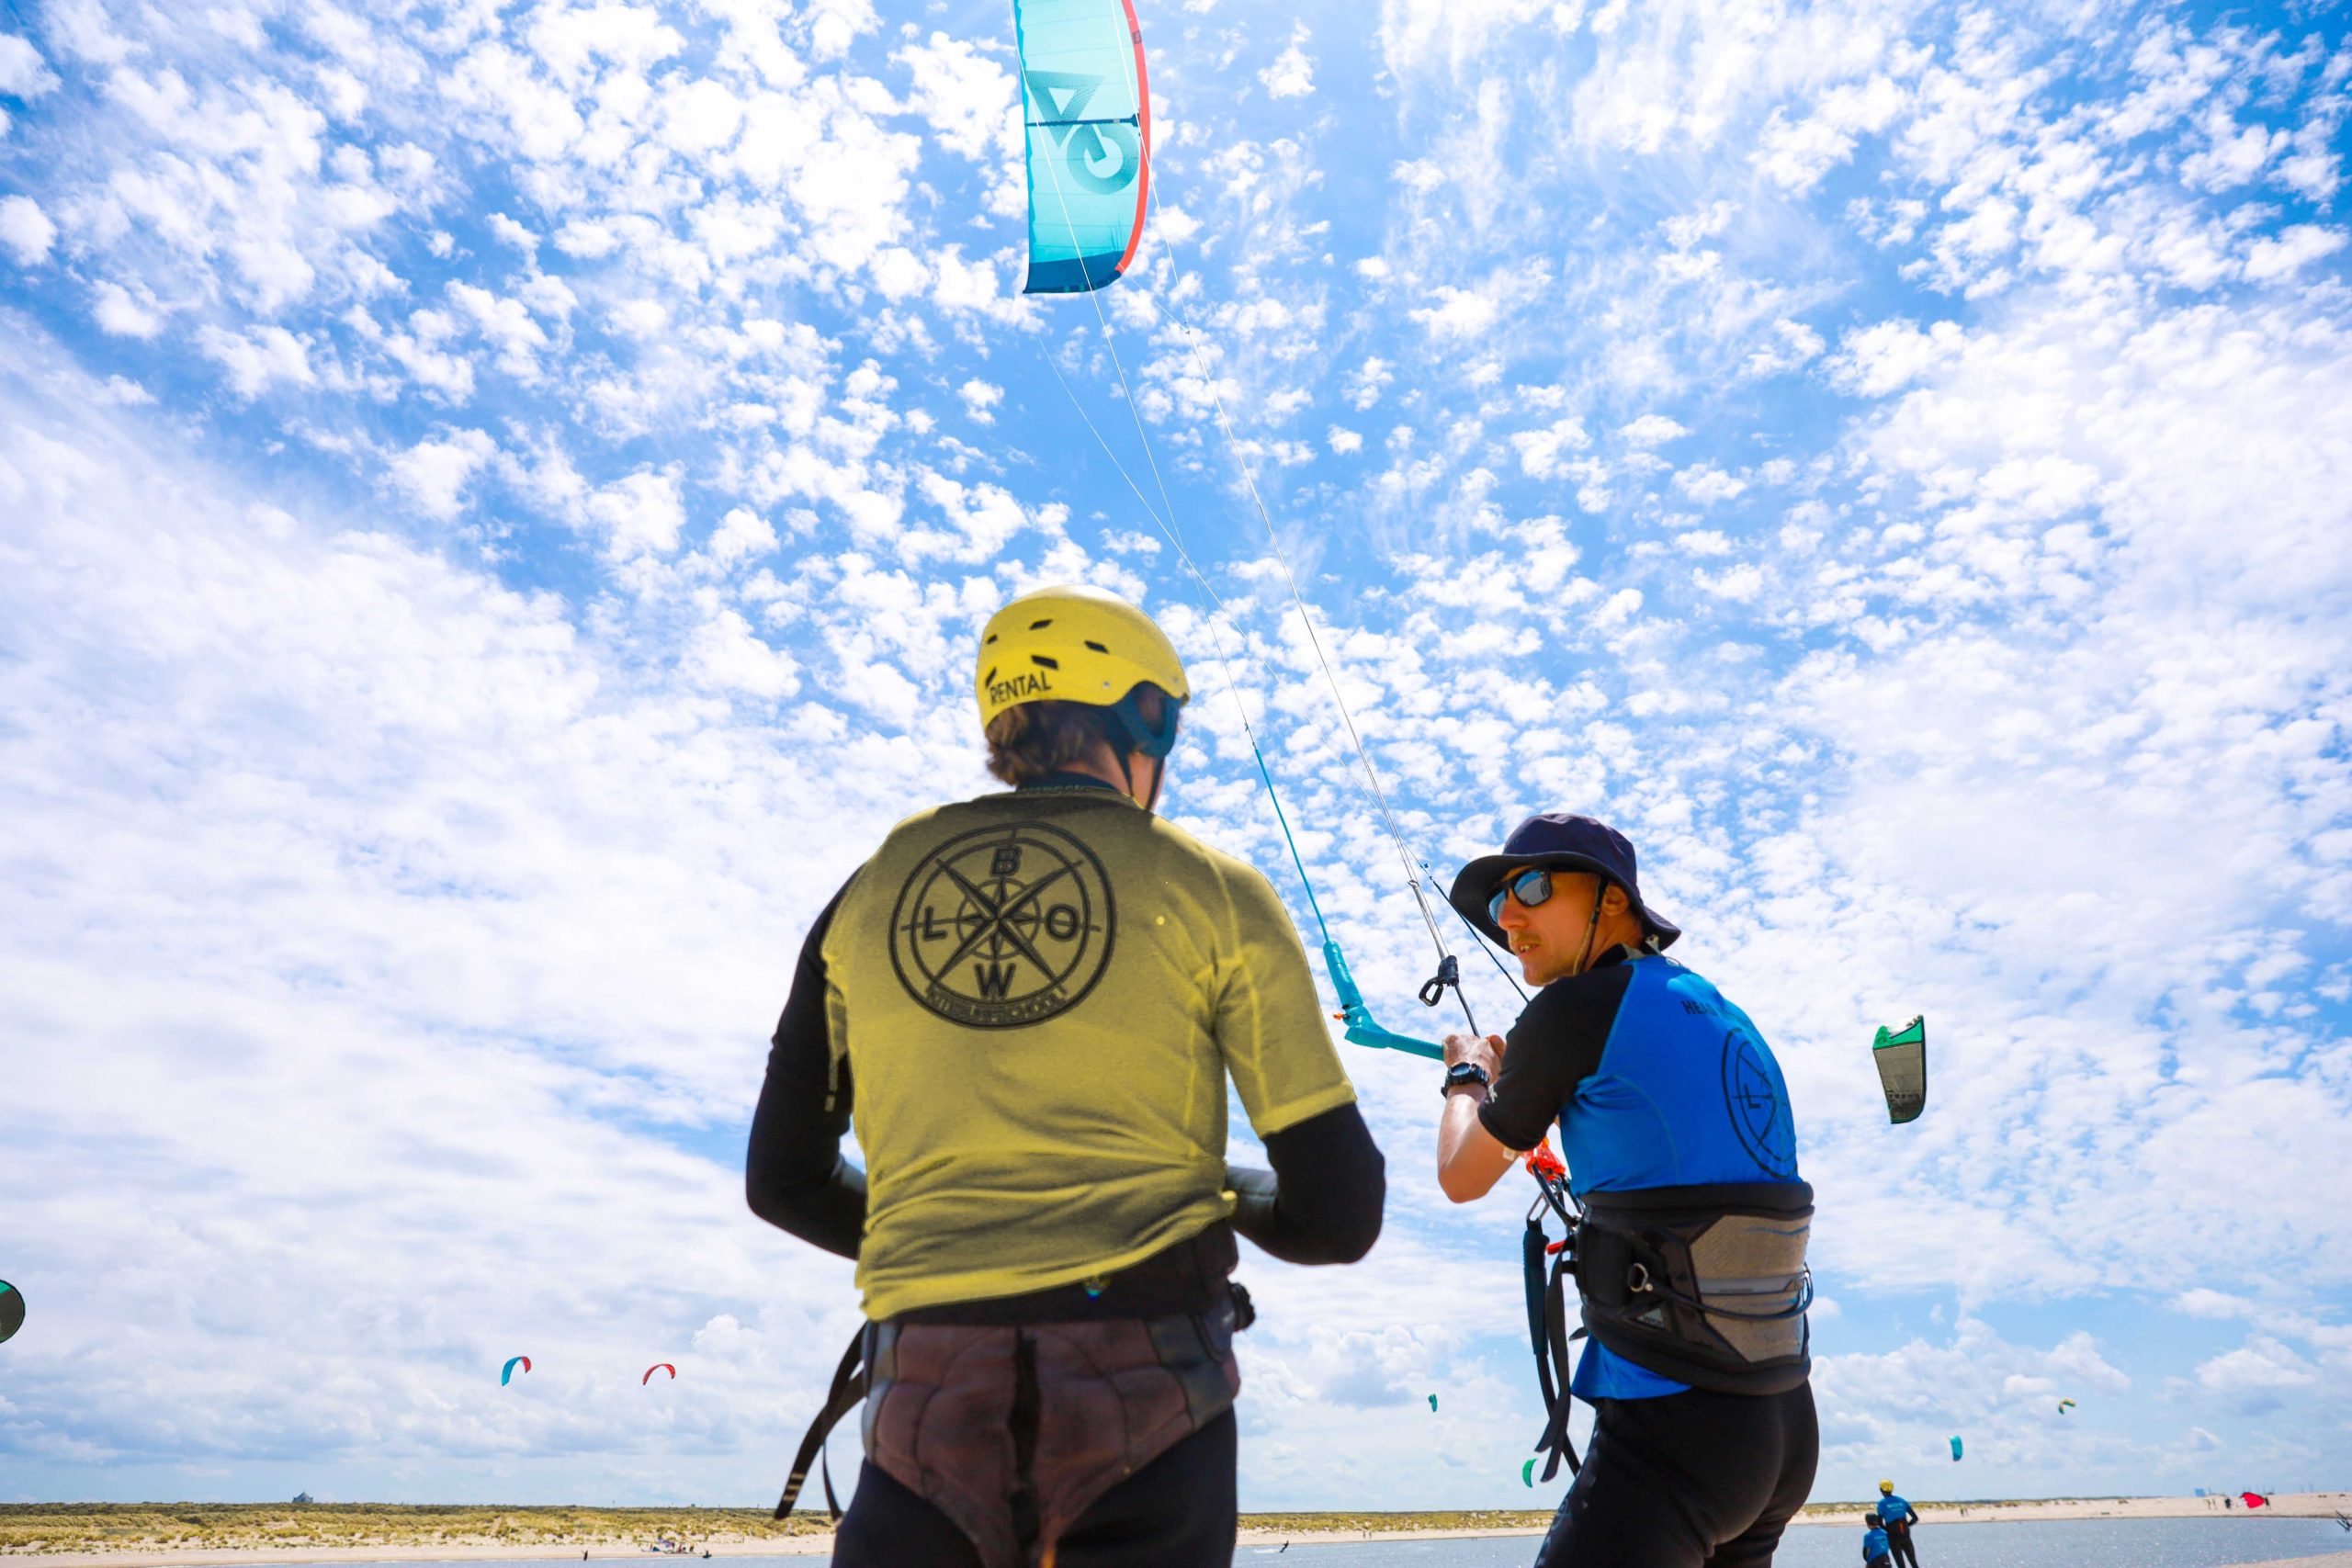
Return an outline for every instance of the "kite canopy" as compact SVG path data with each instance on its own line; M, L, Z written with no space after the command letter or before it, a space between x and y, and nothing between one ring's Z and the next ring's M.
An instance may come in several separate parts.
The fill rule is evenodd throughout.
M657 1363L648 1369L641 1379L641 1386L647 1385L655 1371L667 1371L673 1382L677 1375L675 1366L670 1363Z
M1131 0L1014 0L1014 16L1026 133L1031 261L1024 293L1077 293L1100 288L1117 279L1132 262L1141 237L1149 181L1150 124L1144 51Z
M2063 1415L2067 1411L2076 1407L2076 1403L2070 1398L2060 1400L2057 1406L2058 1412Z
M27 1314L23 1294L6 1281L0 1280L0 1343L8 1340L23 1325Z
M1959 1436L1952 1436L1950 1440L1951 1458L1954 1462L1962 1461L1963 1451L1962 1438Z
M1923 1111L1927 1090L1926 1034L1923 1017L1917 1017L1899 1031L1879 1028L1872 1048L1892 1124L1901 1124L1915 1121Z
M509 1384L515 1369L519 1365L526 1374L531 1371L531 1363L527 1356L518 1355L508 1359L502 1371L501 1380L502 1387Z
M2238 1495L2249 1509L2256 1508L2267 1505L2269 1500L2267 1496L2250 1492L2243 1492Z

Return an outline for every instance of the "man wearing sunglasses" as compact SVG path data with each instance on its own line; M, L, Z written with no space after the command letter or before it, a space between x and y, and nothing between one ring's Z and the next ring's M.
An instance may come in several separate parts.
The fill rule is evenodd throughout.
M1579 1223L1573 1248L1548 1284L1557 1293L1572 1277L1590 1340L1554 1409L1544 1447L1563 1446L1569 1393L1598 1410L1590 1448L1535 1562L1545 1568L1764 1568L1812 1485L1818 1449L1804 1314L1812 1292L1804 1260L1813 1191L1800 1178L1786 1087L1770 1048L1748 1017L1702 976L1663 953L1681 932L1643 902L1633 845L1591 818L1551 812L1523 821L1498 852L1471 862L1453 883L1449 901L1485 935L1515 955L1536 993L1506 1037L1449 1037L1439 1156L1440 1186L1457 1203L1482 1197L1556 1124ZM1565 1372L1568 1349L1564 1301L1538 1353ZM1540 1246L1529 1264L1542 1287Z

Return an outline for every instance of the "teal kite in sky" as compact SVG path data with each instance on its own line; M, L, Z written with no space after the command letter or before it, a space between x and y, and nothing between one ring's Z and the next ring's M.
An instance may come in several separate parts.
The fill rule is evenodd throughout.
M1014 0L1014 17L1025 125L1030 259L1024 293L1080 293L1107 287L1133 262L1141 237L1148 195L1151 130L1144 51L1131 0Z
M5 1342L13 1337L25 1321L26 1311L23 1294L5 1280L0 1280L0 1342Z
M531 1363L528 1357L518 1355L508 1359L502 1371L501 1380L502 1387L509 1384L518 1364L526 1374L531 1371Z

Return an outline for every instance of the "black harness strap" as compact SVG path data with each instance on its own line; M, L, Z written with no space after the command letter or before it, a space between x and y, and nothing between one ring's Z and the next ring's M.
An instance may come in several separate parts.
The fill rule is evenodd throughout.
M788 1517L813 1461L820 1465L820 1474L831 1517L837 1522L843 1515L831 1483L829 1460L824 1453L827 1437L842 1417L866 1396L865 1354L867 1332L863 1326L848 1346L835 1373L824 1404L804 1438L773 1517L780 1520Z
M1581 1325L1571 1335L1566 1322L1566 1282L1573 1274L1577 1222L1554 1179L1537 1172L1543 1194L1530 1211L1522 1241L1523 1275L1531 1342L1537 1365L1546 1419L1534 1450L1549 1457L1542 1478L1552 1481L1564 1461L1573 1476L1581 1466L1566 1430L1572 1405L1569 1348L1574 1339L1585 1337ZM1561 1216L1567 1233L1547 1271L1546 1262L1555 1250L1544 1229L1543 1216L1547 1208Z

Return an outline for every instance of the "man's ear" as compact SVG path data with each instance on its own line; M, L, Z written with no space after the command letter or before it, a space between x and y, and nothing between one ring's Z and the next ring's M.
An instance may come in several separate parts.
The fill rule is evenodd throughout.
M1625 913L1630 908L1630 903L1625 888L1611 880L1605 884L1600 907L1604 913L1613 916Z

